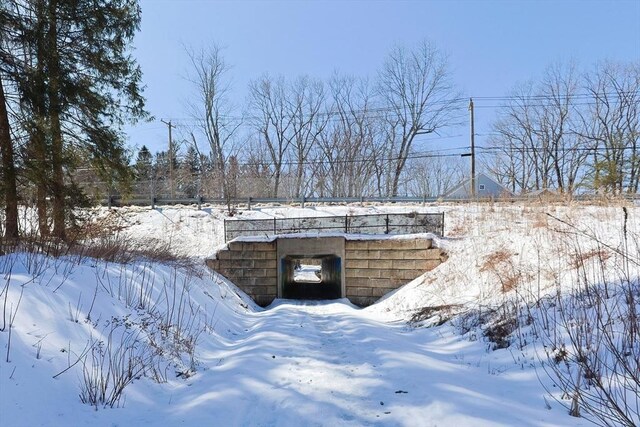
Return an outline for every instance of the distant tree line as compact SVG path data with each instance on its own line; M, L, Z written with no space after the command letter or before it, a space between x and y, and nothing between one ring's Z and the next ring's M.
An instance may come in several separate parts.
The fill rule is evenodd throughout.
M219 48L215 46L196 52L189 52L193 71L190 77L198 95L190 106L194 125L185 139L190 147L205 146L209 149L200 166L200 194L207 195L220 191L220 197L256 196L279 197L329 196L393 196L407 193L432 196L435 190L459 178L460 164L458 158L450 158L445 168L441 156L416 156L424 147L419 139L425 135L437 135L461 120L463 101L453 84L445 55L426 40L411 49L398 46L392 50L374 80L337 74L325 81L306 76L293 79L265 74L249 83L248 100L242 108L231 105L228 99L228 67ZM440 170L428 178L445 184L426 186L415 185L413 170L423 176L428 170ZM186 158L192 158L195 153L187 152Z
M248 100L243 107L233 106L228 99L228 67L218 46L190 53L192 74L189 78L197 92L190 105L192 126L182 126L182 151L176 149L172 161L176 171L173 182L169 182L169 152L152 155L145 146L138 153L135 164L138 179L137 192L160 195L171 194L170 186L186 197L193 194L229 199L239 197L342 197L411 195L435 196L462 178L460 155L443 155L435 151L426 151L421 139L425 135L442 135L442 131L463 120L465 102L454 88L445 55L429 42L421 42L412 49L398 46L391 51L374 80L335 73L327 82L304 75L291 80L281 76L263 75L249 83ZM202 154L199 147L207 147Z
M132 168L135 178L133 185L128 193L119 193L114 187L110 194L122 196L126 198L159 199L179 198L192 199L199 197L228 201L253 197L273 197L270 188L273 178L267 164L241 163L236 156L230 156L226 170L227 187L223 186L223 178L210 155L201 154L191 146L173 155L173 184L171 180L169 170L169 155L166 150L154 154L144 145L137 153ZM437 157L409 159L403 195L419 197L435 197L440 196L463 179L463 164L458 158L443 158ZM286 198L317 197L386 197L386 193L379 193L375 187L354 177L336 176L336 191L316 191L311 184L316 184L321 190L323 182L307 181L307 191L296 193L298 165L287 164L281 177L279 197ZM85 189L96 199L104 200L109 194L102 182L96 182L92 174L86 174L80 181L85 184ZM304 174L313 174L314 168L324 166L316 162L305 165Z
M640 67L638 63L602 62L590 70L581 72L574 64L564 64L549 66L540 80L527 82L515 88L510 96L494 99L501 104L488 150L487 167L514 193L525 193L538 190L551 189L564 193L587 192L618 194L637 194L640 180Z
M266 75L250 82L248 99L243 108L233 108L226 97L228 68L218 47L191 54L194 72L192 79L200 96L191 105L193 127L183 126L183 150L174 159L176 174L173 184L180 194L231 199L247 197L343 197L411 195L421 197L440 196L462 179L467 169L458 152L431 150L420 144L420 135L442 135L442 130L466 121L467 99L461 97L452 84L444 56L426 41L411 49L397 47L390 52L384 64L373 80L335 73L327 82L302 75L294 80ZM582 193L637 194L640 177L639 128L640 68L637 63L602 62L589 71L581 71L573 64L550 65L540 79L517 86L510 95L480 99L480 105L498 110L487 145L476 147L483 167L515 194L525 194L546 189L568 194ZM169 194L166 153L159 153L141 169L155 171L138 176L138 191L162 195ZM140 153L137 158L149 159L150 154ZM198 146L207 146L206 154L201 154Z

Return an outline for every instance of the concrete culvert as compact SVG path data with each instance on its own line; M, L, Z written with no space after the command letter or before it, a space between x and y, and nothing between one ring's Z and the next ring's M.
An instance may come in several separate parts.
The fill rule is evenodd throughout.
M342 269L341 265L342 261L340 257L333 255L317 255L311 258L293 255L288 255L281 259L282 277L282 297L289 299L336 299L342 297L342 279L341 275Z
M433 246L433 241L429 237L389 238L385 236L365 238L346 236L279 236L268 242L257 236L255 242L247 238L229 243L227 247L217 252L214 259L207 259L207 265L232 281L258 304L264 306L271 304L275 298L300 299L326 299L347 298L353 303L360 306L370 305L383 296L436 267L446 260L447 255L442 249Z

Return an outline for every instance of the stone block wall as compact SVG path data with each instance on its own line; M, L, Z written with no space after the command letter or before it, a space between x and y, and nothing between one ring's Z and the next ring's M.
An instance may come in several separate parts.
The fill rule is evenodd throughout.
M428 239L382 239L378 240L347 240L345 244L345 271L346 297L356 305L365 306L370 305L384 295L413 280L428 271L433 269L446 260L446 254L441 249L432 247L432 241Z
M327 237L328 238L290 239L282 239L281 248L278 248L278 240L271 242L232 241L227 248L218 252L215 259L206 260L207 266L229 279L261 306L269 305L278 295L278 256L284 254L287 245L293 245L289 252L301 255L308 255L316 252L329 253L321 247L327 243L342 260L344 296L356 305L365 306L372 304L382 296L413 280L426 272L435 268L447 259L446 253L442 249L433 247L430 239L393 239L347 240L343 238Z
M207 266L221 274L235 284L252 298L258 305L265 306L271 303L277 296L277 259L276 242L241 242L229 242L228 249L217 252L216 259L210 259L206 261Z

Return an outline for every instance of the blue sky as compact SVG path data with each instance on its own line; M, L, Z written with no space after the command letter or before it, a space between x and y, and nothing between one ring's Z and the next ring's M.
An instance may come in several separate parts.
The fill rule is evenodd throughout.
M374 77L390 47L397 43L409 45L427 38L448 54L455 81L466 96L505 96L516 84L538 76L553 62L574 60L582 67L590 67L599 60L640 61L640 0L443 1L277 1L141 0L142 27L135 40L135 55L142 67L149 111L157 118L155 122L140 124L128 132L131 147L146 145L153 151L166 149L167 129L158 119L172 119L179 126L188 123L189 115L184 103L194 92L185 77L189 71L185 45L197 49L214 42L225 47L224 57L231 66L232 94L235 104L244 105L247 83L265 73L293 78L301 74L325 79L336 70L354 75ZM476 101L476 131L481 145L493 118L493 110ZM457 144L466 143L468 136L461 137ZM457 135L461 132L454 129L450 135Z

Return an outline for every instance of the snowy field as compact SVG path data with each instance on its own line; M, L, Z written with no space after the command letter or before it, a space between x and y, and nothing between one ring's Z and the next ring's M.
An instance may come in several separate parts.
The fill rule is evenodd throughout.
M179 207L152 210L142 208L98 209L87 214L95 224L137 247L162 246L193 260L191 268L139 259L123 265L72 255L56 258L28 253L1 255L0 384L0 426L128 426L132 425L319 426L546 426L591 425L586 418L570 417L571 397L560 391L546 358L552 336L537 328L566 301L579 293L586 282L612 286L604 307L620 308L616 285L625 285L638 300L632 303L639 311L638 264L624 260L638 260L639 208L631 206L554 206L495 204L441 206L261 207L235 214L242 219L404 212L445 212L445 236L436 242L449 253L448 261L367 308L359 309L345 300L308 303L279 300L265 310L258 307L229 282L200 265L223 243L224 209ZM513 318L526 320L496 337L501 321ZM559 299L520 312L520 305L547 297ZM622 319L611 328L624 332ZM638 404L638 395L626 396L629 402ZM575 310L585 317L592 311Z

